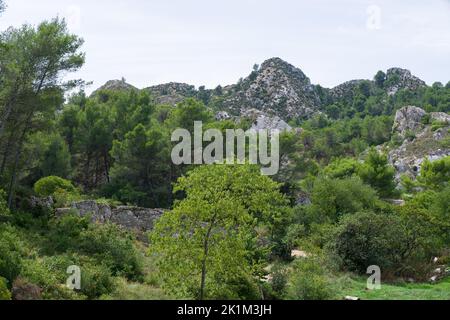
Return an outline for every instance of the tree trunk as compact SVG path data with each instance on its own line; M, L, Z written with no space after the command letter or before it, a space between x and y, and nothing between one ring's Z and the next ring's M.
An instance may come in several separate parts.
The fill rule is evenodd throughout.
M206 276L207 272L206 261L208 256L209 250L209 241L211 234L213 226L214 226L215 220L216 215L214 215L204 240L204 255L202 261L201 281L200 292L200 300L204 300L205 292Z

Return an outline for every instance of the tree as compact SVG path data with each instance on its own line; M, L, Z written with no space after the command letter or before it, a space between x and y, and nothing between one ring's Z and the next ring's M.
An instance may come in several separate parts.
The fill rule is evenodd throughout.
M0 140L3 144L5 149L1 175L4 175L7 161L10 165L8 183L8 203L11 207L24 144L29 133L45 124L46 114L54 114L57 108L62 104L64 90L78 82L61 83L61 73L75 71L81 67L84 62L84 54L79 51L83 41L75 35L69 34L64 20L55 19L41 23L36 29L26 25L19 29L10 28L1 35L3 45L1 46L0 65L2 71L0 80L3 84L0 105Z
M370 185L377 190L381 197L387 197L393 195L395 188L395 180L394 182L395 171L393 167L388 164L387 156L380 153L375 149L373 147L369 152L367 157L364 163L358 169L357 173L366 184Z
M133 130L126 134L124 141L114 140L111 154L115 161L111 171L111 182L114 189L113 195L125 202L132 203L144 206L157 207L169 206L171 201L170 193L172 180L170 168L171 161L170 156L170 138L167 131L162 128L155 120L148 126L138 124Z
M311 196L312 202L312 206L308 207L308 212L314 222L323 223L336 223L342 216L355 213L362 210L374 208L378 199L374 190L369 186L364 184L358 177L354 177L342 179L331 179L322 177L315 180Z
M279 192L279 185L265 176L261 176L258 167L247 165L212 165L198 167L179 179L174 191L183 193L185 197L182 201L176 202L173 210L164 214L157 223L151 237L151 251L158 256L161 275L168 290L181 297L193 297L199 299L220 297L225 298L242 298L230 289L231 284L241 279L256 275L258 261L265 258L263 254L273 243L277 230L288 216L287 201ZM259 240L261 244L257 246L257 226L266 228L268 237L267 241ZM269 247L261 245L268 241Z
M399 271L411 252L410 247L414 249L416 244L415 238L411 238L407 231L401 218L396 215L379 214L370 212L362 212L344 217L340 222L329 248L333 252L340 258L343 267L348 270L357 272L361 274L365 274L368 267L372 265L380 266L384 272L395 272Z
M382 71L378 71L374 78L375 83L379 88L383 88L386 80L386 74Z
M440 160L432 162L427 159L423 162L421 169L420 175L418 179L422 184L429 188L438 190L444 188L449 185L450 177L450 155Z

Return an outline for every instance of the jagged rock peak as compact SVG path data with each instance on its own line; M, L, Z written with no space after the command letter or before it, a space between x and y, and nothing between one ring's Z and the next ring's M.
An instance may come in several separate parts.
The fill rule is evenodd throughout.
M94 93L103 90L116 90L114 91L121 90L138 90L137 88L130 84L126 82L127 81L123 78L120 80L111 80L107 81L104 85L98 88Z
M415 90L421 87L427 86L425 82L412 74L409 70L400 68L391 68L387 70L386 77L386 82L388 83L387 90L390 95L395 94L398 90L403 89L408 89Z
M255 109L261 111L270 116L278 116L285 120L296 118L307 117L318 111L320 103L320 99L313 85L311 85L310 79L299 69L279 58L272 58L262 63L260 68L254 71L246 78L241 81L232 88L233 94L224 102L224 106L229 110L231 114L239 116L245 114L248 109Z

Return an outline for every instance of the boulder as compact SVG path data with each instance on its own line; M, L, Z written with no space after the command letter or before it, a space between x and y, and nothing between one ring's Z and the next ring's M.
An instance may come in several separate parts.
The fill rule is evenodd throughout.
M423 109L413 106L406 106L397 111L395 118L394 124L393 131L397 133L402 137L406 137L407 133L410 132L416 133L425 128L421 121L426 114L426 113Z

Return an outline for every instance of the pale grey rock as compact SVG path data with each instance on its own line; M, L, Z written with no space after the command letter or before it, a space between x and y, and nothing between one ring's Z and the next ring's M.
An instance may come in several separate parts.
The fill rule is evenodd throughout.
M386 89L389 95L393 95L397 93L401 89L405 89L416 90L422 87L426 86L426 83L420 79L412 75L410 71L405 69L397 68L392 68L387 71L386 76L386 83L389 84Z
M99 203L93 200L73 202L70 208L60 208L56 209L56 215L60 217L74 212L83 217L86 216L90 216L93 222L104 223L110 222L121 226L126 229L138 232L139 235L152 230L156 221L164 214L164 210L160 209L154 209L126 206L111 207L107 204Z
M33 196L29 199L29 204L31 208L35 208L52 209L54 204L54 200L51 196L42 198Z
M424 126L421 121L426 114L426 113L423 109L413 106L406 106L397 111L395 118L393 130L397 133L404 137L405 137L408 132L412 132L415 133L419 131L424 128Z
M315 89L315 86L311 84L310 79L299 69L279 58L273 58L264 62L258 70L253 72L251 75L232 87L227 89L230 94L225 100L222 105L232 114L238 116L244 114L250 109L256 109L261 111L270 116L277 116L284 120L288 120L294 118L307 118L318 111L320 104L320 99Z
M224 111L218 111L220 112L216 113L215 119L218 121L221 121L228 120L232 119L232 117L228 112Z
M430 119L431 121L435 121L437 122L450 124L450 115L446 113L442 112L434 112L430 113Z
M260 115L256 120L256 122L252 125L252 129L257 130L255 131L266 130L278 130L281 132L289 132L293 130L293 128L288 124L277 116L273 117L269 117L264 115Z

